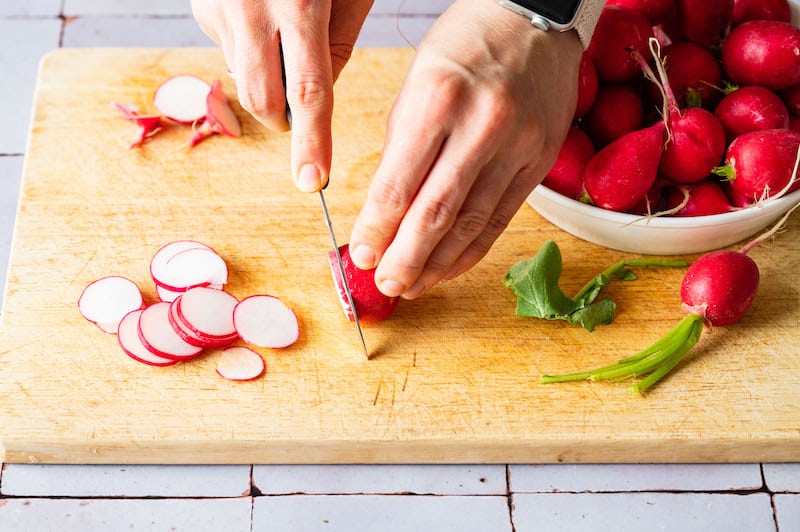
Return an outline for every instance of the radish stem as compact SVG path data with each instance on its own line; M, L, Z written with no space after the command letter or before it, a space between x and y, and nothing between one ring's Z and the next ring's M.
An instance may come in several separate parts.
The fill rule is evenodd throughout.
M579 292L574 296L573 300L579 300L584 297L598 285L595 279L602 278L609 279L626 267L641 266L647 267L651 266L670 267L687 267L686 261L678 259L654 259L640 258L638 259L622 260L613 264L583 286ZM601 286L608 283L600 283Z

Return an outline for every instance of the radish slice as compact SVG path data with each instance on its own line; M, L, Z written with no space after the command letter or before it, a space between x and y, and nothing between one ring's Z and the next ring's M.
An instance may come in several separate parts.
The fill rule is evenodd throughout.
M218 133L233 137L241 137L241 125L236 115L230 106L228 99L222 89L222 85L219 80L215 80L212 85L206 101L206 120L195 131L189 141L189 147L193 147L206 138L214 133Z
M109 276L97 280L89 284L83 291L78 301L78 306L81 313L87 320L96 324L104 331L114 333L117 329L120 322L125 315L134 310L141 309L143 305L142 295L137 285L129 279L119 276Z
M203 348L219 348L227 346L236 341L240 337L235 333L232 335L224 337L211 337L200 334L186 323L179 315L177 310L181 296L179 296L170 306L168 317L170 324L178 335L188 344Z
M237 332L233 322L233 310L239 302L234 296L224 291L205 287L196 287L186 291L176 302L177 316L195 333L200 337L221 338L236 336Z
M162 301L171 302L184 293L187 290L182 290L178 291L169 289L164 287L160 285L156 285L156 290L160 300ZM211 283L206 287L221 290L224 288L224 285L215 283Z
M222 377L229 380L242 381L252 380L262 375L266 368L264 360L260 354L246 347L234 346L224 350L218 361L216 369L217 373Z
M233 314L234 325L239 335L245 342L262 347L279 348L286 347L294 343L299 338L299 327L297 318L294 312L279 299L273 296L265 295L254 295L243 299L235 308Z
M177 360L168 359L153 354L142 342L138 334L139 320L143 310L136 310L129 313L120 321L118 331L118 339L120 346L125 353L133 359L145 364L153 366L169 366L177 363Z
M155 355L173 360L188 360L194 358L200 354L203 348L186 342L174 329L169 320L170 303L164 302L157 302L144 309L139 319L138 331L141 341L148 350Z
M150 269L151 276L157 285L174 292L182 292L189 288L196 286L205 286L211 284L223 285L227 282L228 272L224 259L213 250L204 244L197 242L184 240L165 245L157 252L151 260Z
M160 113L172 120L181 123L190 124L206 118L207 109L206 100L211 88L207 82L195 76L187 75L179 75L168 79L159 86L155 92L153 102Z
M123 117L137 125L137 131L129 148L132 149L140 146L149 138L154 135L161 129L162 123L161 116L156 114L154 115L143 115L139 114L138 109L135 105L116 102L112 102L112 107L121 113Z

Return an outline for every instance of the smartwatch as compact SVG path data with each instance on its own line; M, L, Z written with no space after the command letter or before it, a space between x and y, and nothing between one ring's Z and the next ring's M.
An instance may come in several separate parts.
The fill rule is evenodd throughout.
M499 4L529 19L533 26L544 31L552 29L563 32L575 29L584 47L588 47L593 31L605 2L601 0L499 0Z

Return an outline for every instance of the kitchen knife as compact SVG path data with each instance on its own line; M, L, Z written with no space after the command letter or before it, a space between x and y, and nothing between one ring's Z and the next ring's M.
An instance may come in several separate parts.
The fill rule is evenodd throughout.
M329 232L336 257L344 291L349 305L364 354L369 360L369 352L367 348L356 307L346 274L345 269L333 227L323 191L329 182L318 192L322 206L324 215L324 219ZM282 81L285 93L286 89L286 78L282 45L279 49L280 57ZM292 116L287 97L286 104L286 117L291 129L292 121Z

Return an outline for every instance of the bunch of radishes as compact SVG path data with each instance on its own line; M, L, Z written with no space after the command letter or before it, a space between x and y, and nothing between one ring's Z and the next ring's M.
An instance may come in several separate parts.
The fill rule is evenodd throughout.
M121 349L134 360L153 366L167 366L196 358L208 349L225 349L218 360L217 371L224 378L234 380L250 380L262 375L266 365L260 354L246 346L232 345L239 340L259 347L282 348L293 344L299 338L299 326L296 314L279 299L271 295L252 295L240 300L223 289L228 279L228 268L223 258L207 245L191 240L173 241L159 249L150 261L150 273L160 300L146 305L139 287L128 278L116 275L101 278L89 284L83 291L77 303L81 314L105 332L116 333Z
M124 118L136 124L137 129L130 147L132 149L140 146L164 127L165 119L178 124L191 125L193 129L192 134L187 143L188 147L193 147L210 135L217 133L233 137L241 137L241 126L223 91L221 82L215 79L210 85L205 81L193 75L178 75L168 79L157 88L153 97L153 104L160 114L140 114L136 105L113 102L112 107L119 111Z
M695 216L723 213L800 189L794 168L800 146L800 29L792 25L788 0L609 0L601 15L593 38L582 60L575 121L544 184L559 193L610 210L640 214L664 213L680 216Z

